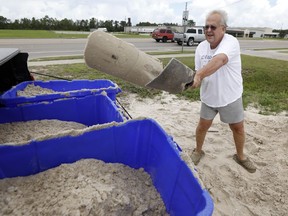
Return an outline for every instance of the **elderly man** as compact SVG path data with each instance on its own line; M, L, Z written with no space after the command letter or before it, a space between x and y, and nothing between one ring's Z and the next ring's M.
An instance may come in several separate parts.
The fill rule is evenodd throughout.
M205 32L206 40L199 44L196 50L195 57L195 67L196 73L192 88L196 88L200 86L200 95L202 103L200 114L200 119L196 131L196 147L193 151L191 157L196 166L204 154L202 148L206 134L212 123L215 116L219 113L221 121L228 124L232 131L237 153L233 157L234 160L248 171L252 173L257 170L253 163L244 153L245 134L244 127L244 111L242 101L243 86L242 81L240 47L237 39L230 35L226 34L227 20L227 12L220 10L214 10L209 13L206 18L206 23L204 28Z

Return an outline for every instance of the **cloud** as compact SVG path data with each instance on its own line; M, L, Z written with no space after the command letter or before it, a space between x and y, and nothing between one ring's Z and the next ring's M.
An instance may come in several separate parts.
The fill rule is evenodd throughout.
M205 16L207 12L213 9L222 9L228 12L228 25L234 27L268 27L281 29L281 26L288 29L288 26L286 22L287 19L288 3L286 0L252 0L254 1L246 0L214 0L212 3L208 0L193 0L189 8L192 13L193 17L191 17L198 25L203 25L205 21Z
M231 0L195 0L191 1L175 0L135 0L131 1L123 0L53 0L46 1L42 0L27 0L23 1L15 0L0 0L0 15L12 20L24 18L30 18L34 17L38 19L47 15L53 18L62 19L66 18L76 20L95 18L99 20L113 20L122 21L131 18L133 26L140 22L163 23L182 23L182 14L185 7L185 3L188 2L189 18L194 20L197 25L204 25L206 14L213 9L223 9L227 11L229 18L228 25L234 27L267 27L288 29L287 17L288 5L288 0Z

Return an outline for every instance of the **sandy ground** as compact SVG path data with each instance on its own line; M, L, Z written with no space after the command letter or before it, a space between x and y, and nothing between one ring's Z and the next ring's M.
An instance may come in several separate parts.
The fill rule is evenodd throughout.
M257 167L256 173L251 174L235 163L232 157L235 151L232 135L228 126L222 123L217 116L207 135L204 150L206 154L197 167L199 177L212 196L215 207L213 215L218 216L226 215L265 216L275 215L280 216L287 215L288 207L288 152L288 117L284 115L272 116L259 115L257 110L249 109L245 114L246 144L246 153L255 163ZM120 95L119 100L133 118L148 117L157 121L174 139L183 150L183 155L189 155L195 145L195 129L199 118L200 102L190 102L186 100L177 99L174 95L165 93L154 99L138 99L134 94ZM94 201L99 198L84 198L86 193L91 193L91 188L87 187L84 191L83 200L74 205L69 205L69 200L78 196L79 182L68 190L56 188L52 193L48 193L50 187L47 180L48 176L52 176L51 182L63 181L55 176L63 175L65 182L73 177L82 181L87 178L74 173L72 177L57 170L52 170L53 174L42 174L45 181L40 183L41 187L48 188L45 192L45 197L51 197L54 207L59 202L59 212L81 216L81 212L89 212L94 214L97 210L93 206ZM6 194L21 193L22 199L26 196L20 186L14 186L1 180L0 192L5 194L0 194L0 209L16 202L13 198L5 198ZM154 207L156 214L164 210L150 204L146 208L147 215L154 215L148 213ZM38 199L29 199L19 200L22 207L30 203L37 203ZM58 190L63 190L62 199L52 199ZM123 191L118 194L108 195L117 201ZM11 209L5 208L5 213L12 214ZM121 204L128 202L126 198L121 199ZM183 157L190 165L191 161L188 157ZM74 166L81 166L82 160ZM69 170L74 170L74 168L63 166ZM104 190L109 191L110 186L106 186ZM100 197L100 205L105 206ZM50 204L44 203L45 208ZM94 173L92 168L89 173ZM143 183L148 185L152 183ZM20 182L24 182L23 178Z
M232 159L235 149L232 135L228 126L220 121L219 116L216 117L212 126L207 135L204 146L205 156L196 167L200 177L204 185L209 191L214 201L215 208L213 215L218 216L232 215L247 216L268 216L273 215L282 216L287 215L288 209L288 129L288 115L270 116L259 115L257 110L250 109L249 111L245 111L245 119L246 141L245 153L254 161L257 167L256 173L252 174L245 170ZM120 101L128 111L132 118L143 116L155 119L174 139L182 149L184 154L190 154L195 145L195 130L199 118L200 102L190 102L186 100L179 100L175 96L164 93L156 99L149 99L139 100L133 95L128 95L119 99Z

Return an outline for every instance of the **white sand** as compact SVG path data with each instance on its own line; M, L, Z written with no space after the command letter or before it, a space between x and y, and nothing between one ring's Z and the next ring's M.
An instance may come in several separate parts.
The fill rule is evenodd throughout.
M228 126L220 121L218 115L207 135L204 146L205 156L196 167L200 177L205 186L209 191L214 201L214 216L232 215L247 216L253 215L266 216L274 215L281 216L287 215L288 209L288 116L266 116L257 114L254 110L245 111L246 146L245 150L255 163L257 167L256 173L252 174L245 170L232 159L235 149L232 135ZM149 117L155 119L174 139L182 149L184 154L190 154L195 145L195 130L199 118L200 102L190 102L186 100L178 100L175 96L165 93L160 97L153 99L136 100L135 95L129 95L119 99L130 114L134 118L141 116Z
M99 216L114 215L167 215L164 204L159 194L156 190L149 175L142 169L136 170L122 164L105 163L99 160L91 159L85 159L71 164L65 164L38 174L25 177L8 178L0 180L0 215L95 215ZM101 124L88 128L84 125L74 122L54 120L36 120L32 121L0 124L0 143L8 145L19 145L34 139L45 139L52 135L56 137L61 136L66 132L71 135L81 134L84 131L94 128L101 128Z
M0 144L19 145L27 142L33 139L45 138L48 135L56 134L75 129L82 129L86 128L86 126L77 122L53 120L51 120L36 120L24 122L15 122L0 124Z
M110 215L165 215L165 210L164 205L159 195L154 187L149 175L142 169L136 170L122 164L117 164L105 163L101 161L92 159L84 159L71 164L65 164L38 174L26 177L22 177L0 180L0 215L99 215L103 216Z
M97 216L116 215L165 215L165 210L164 205L159 195L155 189L149 175L142 169L136 170L122 164L117 164L105 163L101 161L92 159L85 159L72 164L63 164L60 166L35 175L0 180L0 215L63 215L93 215Z
M34 85L34 82L33 84L29 84L22 90L18 90L16 94L18 96L28 97L32 97L35 96L40 95L55 94L56 92L54 90L46 88L40 87L42 86Z

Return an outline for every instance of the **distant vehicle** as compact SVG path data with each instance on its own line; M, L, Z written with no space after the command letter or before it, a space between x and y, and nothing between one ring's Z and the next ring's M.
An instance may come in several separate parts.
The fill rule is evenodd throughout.
M192 28L188 28L184 34L182 33L175 33L174 36L174 41L176 41L178 45L182 45L182 42L186 43L188 47L189 46L193 46L195 43L199 43L205 40L205 36L204 31L202 27L194 27Z
M96 30L100 31L107 32L107 28L99 28Z
M171 42L174 42L174 32L170 29L159 28L155 29L152 33L152 38L156 40L156 42L160 42L161 41L165 43L166 42L169 40L171 40Z

